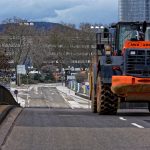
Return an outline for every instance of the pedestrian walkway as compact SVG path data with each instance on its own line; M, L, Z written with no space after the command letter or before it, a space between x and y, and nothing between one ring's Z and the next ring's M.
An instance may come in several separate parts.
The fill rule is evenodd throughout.
M83 99L81 100L90 101L88 99L84 98L81 97L76 95L76 92L72 90L67 87L63 86L56 86L57 90L58 90L63 93L67 94L68 96L72 96L76 98Z
M90 100L86 99L76 95L74 91L69 89L70 88L68 88L64 86L58 86L56 87L59 92L63 93L62 95L63 97L69 104L72 109L77 108L84 108L89 109L91 105L91 104Z

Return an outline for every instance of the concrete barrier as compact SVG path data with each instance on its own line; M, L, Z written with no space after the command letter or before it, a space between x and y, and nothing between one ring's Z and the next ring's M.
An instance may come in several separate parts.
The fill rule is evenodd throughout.
M0 85L0 105L13 105L20 106L15 100L11 93L7 88L2 85Z

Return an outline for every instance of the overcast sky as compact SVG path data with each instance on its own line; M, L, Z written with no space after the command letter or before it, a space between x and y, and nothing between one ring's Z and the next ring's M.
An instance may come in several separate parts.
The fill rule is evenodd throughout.
M6 19L7 18L11 18L14 16L31 21L43 21L56 22L60 23L61 22L72 23L78 25L82 22L86 22L94 24L95 23L101 23L106 24L119 21L118 20L118 0L0 0L0 21L2 21Z

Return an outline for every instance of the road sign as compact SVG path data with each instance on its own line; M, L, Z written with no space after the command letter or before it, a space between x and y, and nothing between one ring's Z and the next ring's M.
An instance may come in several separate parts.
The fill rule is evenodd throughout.
M18 94L18 90L15 90L14 93L16 96Z
M72 75L68 76L67 74L67 80L75 80L75 76L70 76Z
M26 74L26 72L25 65L17 65L17 74Z

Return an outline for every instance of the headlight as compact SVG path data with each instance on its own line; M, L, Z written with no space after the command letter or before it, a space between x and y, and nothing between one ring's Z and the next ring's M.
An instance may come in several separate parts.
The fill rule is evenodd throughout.
M130 51L130 55L135 55L136 53L136 51Z
M111 51L106 51L106 55L111 55Z
M109 45L105 45L105 54L107 55L111 55L112 47Z

